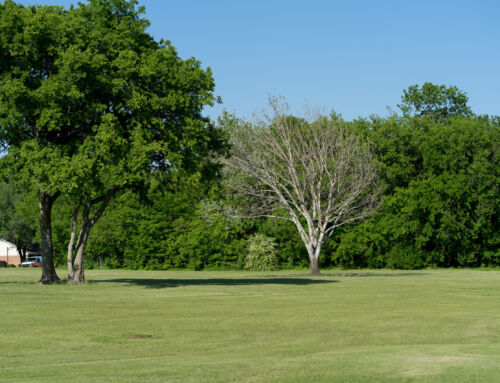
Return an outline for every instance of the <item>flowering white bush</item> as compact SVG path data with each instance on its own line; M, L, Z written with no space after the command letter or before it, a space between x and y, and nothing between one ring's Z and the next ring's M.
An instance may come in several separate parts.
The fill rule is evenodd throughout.
M279 270L276 246L274 239L261 234L256 234L248 239L248 249L246 259L245 268L254 271L270 271Z

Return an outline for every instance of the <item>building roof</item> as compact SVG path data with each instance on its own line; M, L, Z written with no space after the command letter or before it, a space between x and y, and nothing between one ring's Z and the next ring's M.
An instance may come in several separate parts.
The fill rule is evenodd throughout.
M16 248L18 247L14 244L2 238L0 238L0 242L2 242L12 246Z

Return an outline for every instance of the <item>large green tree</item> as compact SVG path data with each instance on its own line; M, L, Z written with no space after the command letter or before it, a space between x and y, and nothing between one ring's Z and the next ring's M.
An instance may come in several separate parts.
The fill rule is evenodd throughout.
M152 179L170 183L183 172L203 172L210 167L211 154L223 146L223 140L209 120L202 116L202 107L212 104L214 83L210 70L203 70L196 59L181 60L168 41L156 41L146 32L149 22L141 16L145 10L134 1L116 0L92 0L75 8L66 9L52 6L22 6L9 0L0 5L0 25L2 29L0 40L0 139L8 148L8 158L4 161L23 183L37 185L40 210L41 245L44 264L40 283L50 283L59 280L54 268L52 253L51 212L54 201L63 193L74 206L68 248L68 280L77 283L85 282L84 265L85 250L91 230L113 197L125 189L144 190Z

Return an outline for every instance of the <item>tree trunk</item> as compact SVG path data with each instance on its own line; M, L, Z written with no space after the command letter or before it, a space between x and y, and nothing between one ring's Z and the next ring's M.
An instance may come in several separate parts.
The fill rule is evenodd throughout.
M91 229L99 219L103 213L117 189L112 188L108 190L106 194L87 203L83 204L81 227L75 251L75 256L73 262L73 246L76 233L76 221L78 217L78 211L81 205L81 203L76 207L73 215L72 232L69 245L68 246L68 282L76 284L84 284L85 282L84 266L85 260L85 252ZM102 203L99 208L92 218L90 216L92 206L98 203Z
M312 257L310 257L310 261L309 270L311 275L313 276L317 276L321 275L319 269L319 258L317 258L314 256Z
M69 244L68 245L67 259L68 269L68 282L72 281L74 277L73 258L73 253L74 243L76 236L77 223L78 215L81 204L80 202L75 209L73 213L72 220L72 226Z
M26 259L26 248L24 247L16 246L18 253L20 256L21 263L25 261Z
M75 284L84 284L85 282L84 264L85 260L85 252L90 232L92 226L87 222L83 226L79 237L79 245L76 250L75 260L73 265L74 273L71 281L68 281Z
M53 257L52 231L51 228L51 212L53 203L58 196L58 194L51 196L47 193L39 190L39 200L40 216L39 220L40 224L41 240L40 246L43 263L42 270L42 275L39 283L44 284L51 284L60 281L55 269Z
M309 246L308 247L308 252L310 261L309 270L311 275L313 276L317 276L321 275L319 269L319 260L321 249L323 236L321 236L321 241L316 240Z

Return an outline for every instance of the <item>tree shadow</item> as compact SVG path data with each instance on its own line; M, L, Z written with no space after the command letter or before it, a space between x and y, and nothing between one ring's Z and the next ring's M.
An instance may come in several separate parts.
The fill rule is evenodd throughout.
M165 278L157 279L147 278L149 279L133 278L103 279L99 280L90 280L89 283L121 283L131 285L142 286L146 288L156 288L154 289L188 286L237 286L260 285L295 285L299 286L315 284L335 283L335 280L302 278L280 278L272 277L270 278L219 278L197 279L171 279Z
M384 273L368 273L346 272L335 272L331 273L327 272L322 272L320 276L331 277L404 277L423 276L428 274L426 273L418 273L406 272Z

